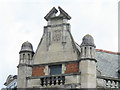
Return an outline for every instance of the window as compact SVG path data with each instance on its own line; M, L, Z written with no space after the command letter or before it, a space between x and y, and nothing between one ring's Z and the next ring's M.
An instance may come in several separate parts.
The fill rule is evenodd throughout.
M62 65L53 65L49 67L50 69L50 75L57 75L62 74Z
M85 58L86 56L86 46L85 48Z
M25 60L25 54L23 54L23 60Z
M28 60L30 60L30 54L28 54Z
M92 58L92 47L90 47L90 54Z

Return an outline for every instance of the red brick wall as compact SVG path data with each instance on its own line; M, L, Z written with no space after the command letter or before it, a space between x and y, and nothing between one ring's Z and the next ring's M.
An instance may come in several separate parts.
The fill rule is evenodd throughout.
M44 66L40 66L38 67L33 67L32 70L32 76L41 76L45 75L44 70L45 67Z
M79 72L79 66L77 62L71 62L73 63L69 63L65 65L66 67L65 73L75 73Z

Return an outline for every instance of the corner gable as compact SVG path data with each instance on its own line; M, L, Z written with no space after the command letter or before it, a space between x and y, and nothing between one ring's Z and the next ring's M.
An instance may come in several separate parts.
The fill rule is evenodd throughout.
M55 16L58 11L54 6L50 11L44 18L48 21L51 17Z
M54 6L51 11L45 16L45 19L48 20L49 24L48 25L44 27L44 33L42 38L40 42L33 58L34 62L34 64L41 64L57 62L65 61L69 61L78 60L79 54L79 52L76 46L70 31L70 24L68 22L64 22L64 19L69 19L71 18L63 9L59 7L60 15L63 15L61 16L56 16L57 11L58 12Z
M62 16L67 19L70 20L72 18L59 6L58 8L60 12L60 16Z

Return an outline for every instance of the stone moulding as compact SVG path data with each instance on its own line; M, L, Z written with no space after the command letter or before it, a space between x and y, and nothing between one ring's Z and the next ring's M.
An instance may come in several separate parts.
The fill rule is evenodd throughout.
M50 75L38 76L30 76L25 78L28 79L35 79L48 77L54 76L52 77L57 76L67 76L76 75L80 75L82 73L80 72L76 73L71 73L67 74L55 75Z
M97 62L97 60L93 58L80 58L80 62L82 60L88 60Z

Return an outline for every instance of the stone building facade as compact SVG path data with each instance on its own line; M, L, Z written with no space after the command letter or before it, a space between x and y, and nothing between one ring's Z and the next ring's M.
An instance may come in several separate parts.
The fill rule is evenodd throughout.
M43 35L39 44L36 51L34 53L33 48L33 47L31 43L27 41L22 44L20 52L19 51L20 58L18 66L17 88L119 88L119 84L120 80L118 77L119 66L118 65L118 60L119 53L114 53L106 52L102 50L96 49L96 47L94 43L94 40L92 36L88 34L83 37L82 42L79 46L74 40L71 33L70 24L67 22L72 18L60 7L58 7L60 14L56 16L56 14L58 11L54 6L49 13L44 17L47 22L47 26L44 26L44 30Z

